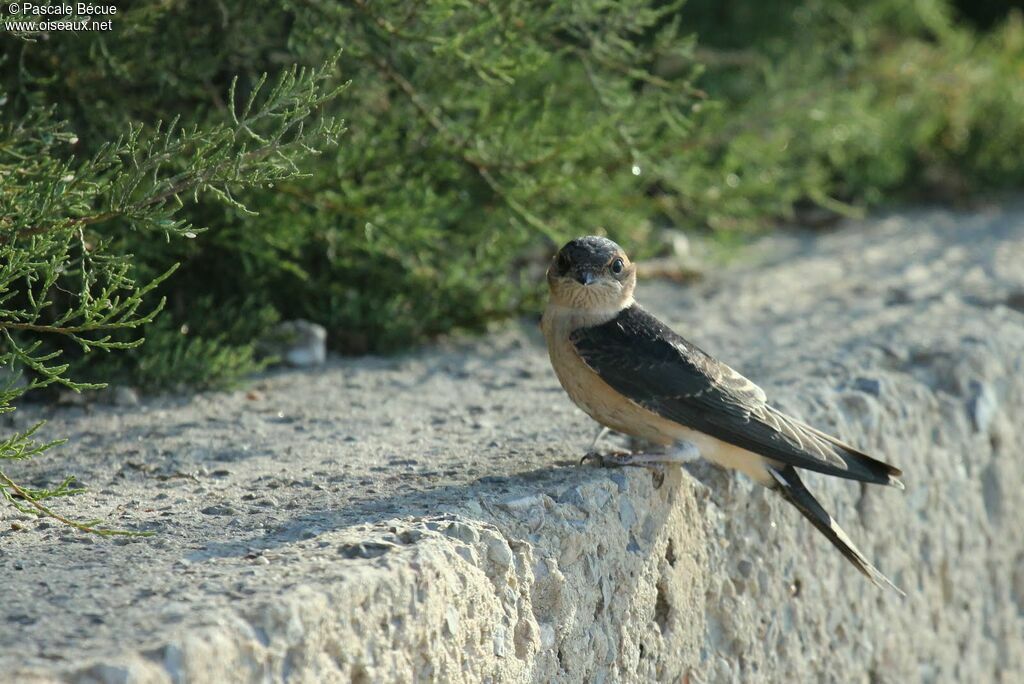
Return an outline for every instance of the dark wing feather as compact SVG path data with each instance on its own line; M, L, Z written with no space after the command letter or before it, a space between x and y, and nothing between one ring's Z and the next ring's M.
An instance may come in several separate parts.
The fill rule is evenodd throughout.
M778 490L786 500L799 510L855 567L879 587L889 587L905 598L905 594L872 564L856 546L845 532L809 491L800 479L797 472L794 468L788 466L783 468L769 468L770 474L775 478Z
M606 324L574 331L572 341L582 360L613 388L654 413L734 445L790 465L841 477L882 484L899 484L892 477L901 474L898 469L868 456L778 411L767 404L765 394L760 388L726 365L714 359L681 337L637 305L632 305Z

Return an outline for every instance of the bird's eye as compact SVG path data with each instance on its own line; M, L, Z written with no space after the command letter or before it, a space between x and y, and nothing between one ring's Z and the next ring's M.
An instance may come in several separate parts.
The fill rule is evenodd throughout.
M624 266L623 260L618 258L613 261L611 265L611 269L612 273L617 275L622 273Z

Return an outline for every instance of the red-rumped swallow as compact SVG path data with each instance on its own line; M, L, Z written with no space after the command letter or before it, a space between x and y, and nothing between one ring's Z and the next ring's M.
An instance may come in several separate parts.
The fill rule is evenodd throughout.
M587 236L568 242L557 254L546 273L551 296L541 321L551 361L561 384L573 401L602 426L655 443L701 454L718 465L739 470L761 484L779 492L807 518L844 556L876 585L897 587L872 565L802 483L797 468L848 479L903 488L897 477L902 471L771 407L762 389L671 330L635 302L636 268L617 244L603 237ZM634 454L613 459L619 465L679 462L669 454Z

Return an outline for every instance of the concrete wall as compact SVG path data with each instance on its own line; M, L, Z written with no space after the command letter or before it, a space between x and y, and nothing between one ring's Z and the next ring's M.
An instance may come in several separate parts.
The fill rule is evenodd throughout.
M6 652L0 663L46 680L141 681L454 681L803 681L870 682L1024 681L1024 426L1024 212L1010 208L968 215L926 212L882 218L817 240L780 238L764 243L737 265L692 289L642 282L637 298L689 337L761 383L777 405L904 468L906 492L808 475L808 484L872 560L908 594L903 600L866 582L810 525L772 493L702 463L671 471L660 489L643 469L606 470L566 465L585 448L591 425L559 393L534 330L510 331L474 345L428 351L399 362L345 362L327 372L340 402L386 395L390 403L351 408L366 431L361 463L401 470L397 456L413 461L406 480L378 470L388 494L329 518L378 481L358 474L338 433L327 450L336 459L307 476L324 491L275 489L275 504L295 514L254 536L255 518L242 512L235 527L200 524L162 531L164 546L136 570L111 546L83 576L99 580L103 568L127 562L117 581L134 588L148 572L199 592L178 623L147 622L132 611L159 611L174 597L96 607L114 618L70 661L76 645L69 640L54 663ZM262 390L299 414L321 390L307 375L271 377ZM249 472L282 472L318 458L316 449L290 456L272 428L261 442L276 445ZM199 498L260 491L266 480L239 483L234 471ZM215 411L195 404L158 407L165 424L186 409ZM20 552L30 559L47 549L42 536ZM94 414L61 426L73 432L99 419ZM232 395L217 401L220 410L244 400ZM442 413L450 422L417 431Z

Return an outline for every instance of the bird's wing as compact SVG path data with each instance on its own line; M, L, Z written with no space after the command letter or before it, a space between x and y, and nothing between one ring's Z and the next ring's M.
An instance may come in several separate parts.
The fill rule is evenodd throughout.
M790 465L846 478L883 484L899 484L892 476L901 474L899 470L864 454L784 414L770 406L762 389L728 366L716 360L681 337L637 305L633 305L605 324L575 331L571 339L582 360L610 386L634 402L661 416L734 445Z

